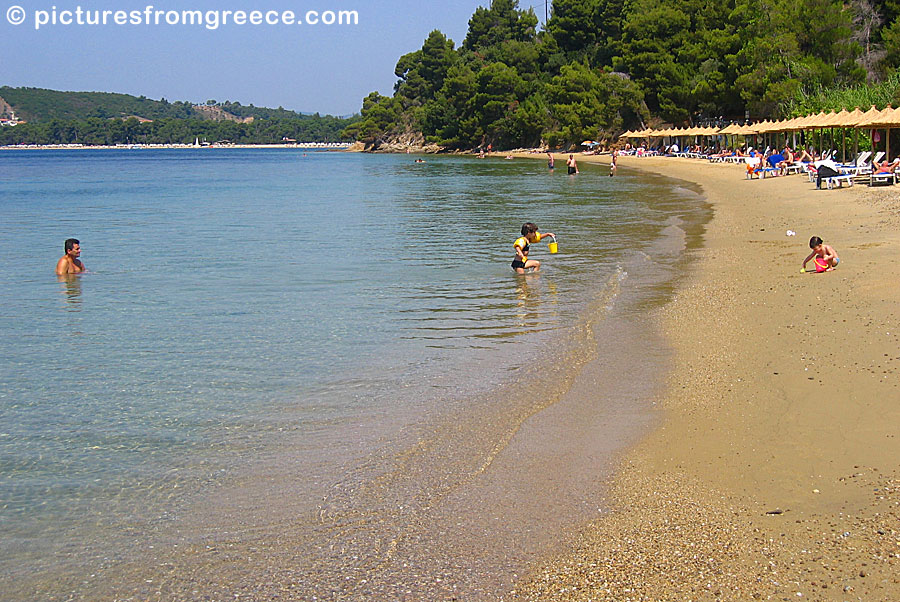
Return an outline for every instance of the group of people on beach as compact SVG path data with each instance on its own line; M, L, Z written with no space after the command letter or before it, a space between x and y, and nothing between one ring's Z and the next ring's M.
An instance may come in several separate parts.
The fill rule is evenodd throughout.
M574 154L570 154L566 162L567 166L567 171L569 175L574 175L579 173L576 160ZM551 152L547 151L546 154L548 156L548 160L547 164L549 170L555 170L555 160Z
M567 160L567 171L569 175L574 175L579 173L577 163L574 154L570 154ZM615 173L617 169L618 157L618 150L613 149L611 155L610 172L609 174L611 178ZM547 151L546 154L548 158L547 164L549 170L555 170L555 160L551 152Z
M516 239L513 244L515 256L511 264L512 269L518 274L524 274L529 271L538 272L542 263L538 260L529 258L530 245L539 242L544 238L552 238L555 242L556 236L552 233L540 234L537 224L526 222L521 229L521 236ZM833 271L840 262L840 258L832 246L825 244L819 236L813 236L809 242L811 252L802 263L801 272L806 272L806 265L812 260L816 272L824 272ZM86 271L85 265L80 258L81 252L80 240L73 238L69 238L64 241L64 254L57 262L55 272L59 276L82 273ZM577 163L571 153L566 164L570 174L578 174ZM614 150L610 170L611 177L617 166L617 154ZM554 157L548 152L548 168L554 170ZM900 158L885 167L892 170L900 165Z
M528 258L530 244L538 242L544 237L556 237L552 233L540 234L536 225L528 221L521 227L521 235L513 244L515 256L510 267L518 274L540 271L540 261ZM806 273L808 265L812 260L816 273L833 271L840 262L840 258L832 246L824 243L820 236L812 236L809 242L811 253L803 260L800 272ZM783 154L769 153L768 158L773 168L782 169L796 161L814 161L813 157L806 149L795 155L790 147L785 147ZM889 173L900 166L900 157L890 164L886 162L883 167L876 163L875 167ZM618 161L618 151L613 149L609 176L614 176ZM570 154L567 163L570 174L578 173L574 155ZM555 168L554 156L549 151L545 153L548 158L547 164L550 171ZM755 151L750 147L748 156L754 156ZM734 151L743 154L742 148Z
M539 260L529 259L530 244L539 242L544 238L551 237L555 240L555 234L551 233L541 234L535 224L527 221L521 228L521 235L513 244L516 255L511 264L512 269L518 274L524 274L528 271L535 272L539 271L541 263ZM831 245L825 244L819 236L812 236L809 242L811 253L803 260L800 272L805 274L807 264L813 260L815 273L829 272L834 270L840 262L840 258L835 250Z

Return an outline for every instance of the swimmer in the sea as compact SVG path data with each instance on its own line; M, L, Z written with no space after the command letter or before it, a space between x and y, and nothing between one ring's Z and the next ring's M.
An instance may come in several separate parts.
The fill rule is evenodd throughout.
M86 269L83 263L79 258L81 250L79 240L72 238L68 238L64 243L64 248L65 254L58 260L56 268L56 274L61 275L82 273Z

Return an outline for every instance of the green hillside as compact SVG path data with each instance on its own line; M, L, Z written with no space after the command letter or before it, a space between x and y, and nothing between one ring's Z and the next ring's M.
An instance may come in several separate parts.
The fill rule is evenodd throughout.
M32 123L44 123L54 120L70 121L91 118L118 118L136 116L154 120L167 118L184 119L188 118L203 119L208 118L207 114L194 109L192 103L180 101L170 103L166 99L156 100L124 94L101 92L73 92L34 88L2 86L0 90L0 97L12 107L19 118ZM276 119L302 119L310 116L280 108L275 109L242 105L237 102L218 103L209 100L208 105L218 107L237 118Z
M35 88L16 88L4 86L0 88L0 96L13 108L20 119L35 123L47 122L55 119L64 121L85 119L91 117L103 118L137 116L153 119L168 117L177 118L194 117L191 103L159 101L124 94L95 92L67 92Z
M198 108L188 102L169 102L164 99L157 101L125 94L90 92L64 92L34 88L16 88L0 86L0 114L14 111L17 118L26 122L13 127L0 127L0 145L66 144L103 145L130 144L179 144L192 143L197 139L211 142L224 140L244 144L270 144L293 140L303 142L331 142L353 140L341 133L358 120L358 116L347 118L303 114L281 108L273 109L242 105L236 102L219 103L211 100Z

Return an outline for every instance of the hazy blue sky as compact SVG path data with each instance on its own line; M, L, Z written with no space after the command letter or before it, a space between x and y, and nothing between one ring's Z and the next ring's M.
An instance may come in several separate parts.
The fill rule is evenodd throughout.
M478 6L488 6L490 0L337 0L221 0L217 2L201 0L0 0L0 85L39 87L64 90L122 92L157 99L203 101L209 99L342 115L359 111L363 97L373 90L389 95L392 91L394 66L401 55L418 49L430 31L437 28L459 45L464 37L469 19ZM80 6L85 10L144 11L149 4L156 10L231 10L292 11L301 18L309 11L355 10L359 17L359 25L226 25L214 30L194 25L45 25L35 30L36 11L74 11ZM543 21L543 0L520 0L520 7L535 5L535 11ZM25 22L18 26L9 22L17 16L14 6L24 8Z

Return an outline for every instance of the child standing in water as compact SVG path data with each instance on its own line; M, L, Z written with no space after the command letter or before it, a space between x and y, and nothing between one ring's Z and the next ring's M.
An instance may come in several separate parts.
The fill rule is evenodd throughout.
M524 274L527 269L532 269L537 272L540 267L540 261L531 259L528 259L529 247L529 243L537 243L544 237L548 236L555 239L554 233L539 234L537 226L533 223L528 222L523 225L521 229L522 236L514 242L514 247L516 256L511 265L515 272L519 274Z
M832 246L823 243L822 239L817 236L813 236L810 240L809 245L812 251L803 262L801 271L805 273L807 263L813 259L816 272L820 272L833 271L839 263L840 259Z

